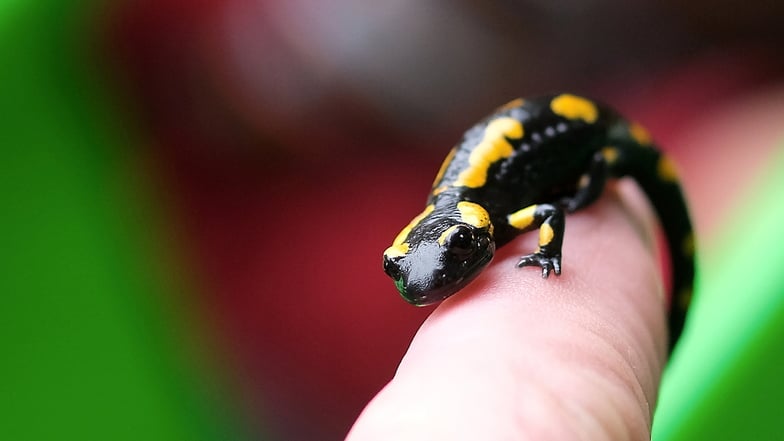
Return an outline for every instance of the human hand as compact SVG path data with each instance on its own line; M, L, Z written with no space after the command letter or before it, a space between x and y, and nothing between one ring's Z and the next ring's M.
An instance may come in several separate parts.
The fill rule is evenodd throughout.
M659 380L666 358L665 300L653 250L653 217L635 186L624 182L594 205L566 218L563 275L544 280L533 269L514 269L518 258L536 247L537 234L527 234L497 251L494 263L460 293L444 301L420 327L394 377L363 411L347 438L351 440L520 440L648 440Z

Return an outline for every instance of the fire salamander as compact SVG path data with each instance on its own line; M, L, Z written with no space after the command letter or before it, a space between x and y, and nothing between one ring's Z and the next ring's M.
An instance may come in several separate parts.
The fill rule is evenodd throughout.
M460 141L448 154L436 176L425 209L404 228L384 252L383 266L405 300L419 306L436 303L454 294L476 277L492 259L496 249L522 233L539 229L539 246L536 251L520 258L517 267L538 266L544 278L553 273L560 276L565 215L589 205L600 196L608 178L633 177L646 193L659 217L667 240L672 264L672 299L669 320L671 349L680 335L690 299L694 275L694 241L690 219L673 162L655 147L649 134L643 127L622 117L612 110L585 98L569 94L560 94L532 99L511 101L468 130Z

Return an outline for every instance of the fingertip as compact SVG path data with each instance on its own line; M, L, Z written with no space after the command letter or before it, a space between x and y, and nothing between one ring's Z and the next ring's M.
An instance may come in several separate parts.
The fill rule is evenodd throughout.
M651 246L652 216L634 191L622 187L618 194L603 198L593 207L567 218L561 276L543 279L531 268L516 268L517 260L537 245L535 235L525 235L498 251L495 262L464 291L442 303L421 327L390 384L368 405L352 431L350 439L445 439L456 434L488 439L527 436L539 439L558 439L581 432L611 439L644 439L649 433L659 379L665 358L666 338L662 289Z

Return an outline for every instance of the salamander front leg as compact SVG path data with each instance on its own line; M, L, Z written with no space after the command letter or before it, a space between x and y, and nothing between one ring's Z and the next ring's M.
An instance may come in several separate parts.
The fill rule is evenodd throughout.
M614 160L617 155L612 147L608 147L603 150L596 152L593 157L586 173L582 175L577 185L577 190L573 196L561 200L560 204L569 214L588 205L597 200L604 190L607 178L610 159Z
M564 230L564 213L562 209L554 205L548 204L539 204L527 207L509 215L507 219L510 225L524 232L539 228L539 246L536 252L527 255L520 258L517 267L532 266L539 266L542 270L542 277L547 278L552 270L558 276L561 272L561 252Z

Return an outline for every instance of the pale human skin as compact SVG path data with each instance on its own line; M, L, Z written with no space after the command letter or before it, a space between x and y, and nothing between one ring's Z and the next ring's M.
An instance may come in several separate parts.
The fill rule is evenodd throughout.
M365 408L347 437L350 441L369 440L649 440L661 372L666 362L665 298L652 239L655 220L638 188L625 181L588 208L567 217L563 254L563 275L544 280L534 268L515 269L518 258L536 247L537 233L527 234L500 249L491 265L470 285L438 306L416 334L393 379Z

